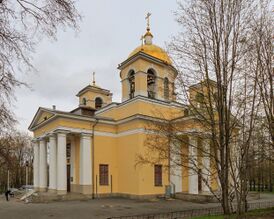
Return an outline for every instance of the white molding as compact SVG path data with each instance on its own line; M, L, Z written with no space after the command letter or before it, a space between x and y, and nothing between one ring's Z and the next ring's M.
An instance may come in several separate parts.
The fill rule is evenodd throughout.
M143 128L137 128L139 129L135 129L124 131L119 133L105 132L99 131L95 131L94 134L95 136L99 136L114 137L114 138L121 137L134 134L145 133L149 133ZM88 135L92 136L92 130L83 129L77 128L71 128L60 126L52 130L53 131L62 129L63 130L67 131L67 133L75 133L87 135L85 136L88 137ZM39 137L42 138L45 136L47 136L47 133L42 136Z

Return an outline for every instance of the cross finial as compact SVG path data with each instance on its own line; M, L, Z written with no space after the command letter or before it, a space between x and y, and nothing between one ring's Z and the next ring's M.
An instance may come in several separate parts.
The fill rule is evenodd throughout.
M95 72L93 72L93 86L95 86Z
M145 18L147 21L147 31L151 30L150 29L150 17L152 14L148 12Z

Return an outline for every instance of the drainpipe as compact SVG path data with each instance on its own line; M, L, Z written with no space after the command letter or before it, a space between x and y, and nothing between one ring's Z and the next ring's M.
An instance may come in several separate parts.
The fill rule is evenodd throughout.
M94 175L95 175L94 172L95 172L94 169L95 171L94 162L94 141L95 143L94 139L95 135L94 136L95 126L98 124L99 120L100 119L95 118L96 122L92 125L92 199L94 199L95 198L94 193L95 189L94 186L95 188Z

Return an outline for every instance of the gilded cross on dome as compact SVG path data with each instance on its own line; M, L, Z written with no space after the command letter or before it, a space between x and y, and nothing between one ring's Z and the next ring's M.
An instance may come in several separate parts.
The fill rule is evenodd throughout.
M148 12L145 18L147 21L147 31L151 30L150 29L150 17L152 14Z

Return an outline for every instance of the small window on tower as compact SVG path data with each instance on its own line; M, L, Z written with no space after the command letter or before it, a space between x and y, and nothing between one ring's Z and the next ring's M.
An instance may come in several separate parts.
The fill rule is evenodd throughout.
M101 98L99 97L98 96L95 100L95 109L100 109L102 106L103 102Z
M86 98L83 98L82 100L82 104L85 105L87 104L87 102Z
M168 78L164 78L164 96L165 100L168 100L169 98L169 82Z

